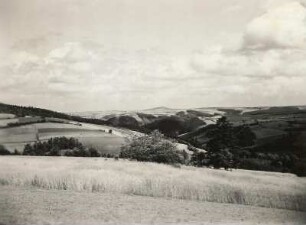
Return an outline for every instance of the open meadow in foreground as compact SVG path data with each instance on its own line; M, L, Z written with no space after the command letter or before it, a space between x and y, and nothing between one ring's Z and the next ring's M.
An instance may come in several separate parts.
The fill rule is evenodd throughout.
M268 217L264 221L269 222L269 211L271 221L277 221L284 224L290 224L295 218L297 222L304 220L306 208L306 179L290 174L238 170L230 171L208 169L183 166L179 168L161 164L134 162L130 161L99 158L38 157L16 156L2 156L0 160L0 192L1 208L12 207L11 210L1 210L3 221L0 222L12 223L23 222L17 219L27 220L33 224L33 217L40 221L46 221L38 216L46 214L48 218L58 210L62 212L61 216L57 216L59 221L65 220L65 216L72 216L77 213L94 214L96 209L114 207L105 203L109 201L121 205L123 211L114 212L120 221L124 221L124 213L128 217L133 214L127 213L130 209L124 208L125 198L145 205L147 201L154 201L156 208L175 205L172 212L172 222L189 222L194 214L193 220L203 221L203 215L197 215L198 210L204 210L208 216L206 222L210 219L214 222L219 217L208 212L218 206L218 210L228 213L232 211L236 213L236 217L231 214L231 221L250 220L252 214L255 218L258 209L262 215ZM140 207L138 212L134 212L132 222L151 222L138 217L155 211L147 208L148 212L140 211L146 208ZM181 207L190 205L191 214L183 220L180 216ZM85 208L84 204L94 204L86 200L95 199L95 207ZM112 218L109 214L109 218L103 222L116 222L116 218ZM45 201L52 202L49 209ZM95 222L97 215L88 221ZM37 215L27 214L27 209ZM74 203L82 200L81 206ZM263 221L257 218L254 223ZM174 219L176 211L178 221ZM13 212L18 209L21 213ZM39 196L43 196L44 202ZM164 222L157 219L159 223Z

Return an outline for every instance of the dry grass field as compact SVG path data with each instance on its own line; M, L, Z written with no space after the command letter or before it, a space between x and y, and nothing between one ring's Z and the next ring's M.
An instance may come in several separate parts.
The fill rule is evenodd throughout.
M177 168L166 165L151 163L144 163L110 159L98 158L41 157L11 156L4 156L0 158L0 184L5 186L30 187L52 190L62 190L84 192L92 192L133 195L177 199L204 201L222 203L230 203L263 207L306 211L306 179L297 177L291 174L237 170L233 171L216 170L203 168L185 167Z
M227 204L208 202L194 201L174 199L156 198L140 196L106 193L93 193L59 190L47 190L27 187L0 186L0 224L11 225L23 224L24 225L56 225L65 224L88 225L141 224L158 224L200 225L304 225L306 222L306 216L304 212L280 209L258 207L235 204Z

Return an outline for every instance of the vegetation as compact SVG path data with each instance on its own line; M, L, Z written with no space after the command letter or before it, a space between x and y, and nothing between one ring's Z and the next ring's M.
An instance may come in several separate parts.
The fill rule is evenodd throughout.
M262 145L255 145L256 136L247 125L243 125L234 127L224 116L217 121L216 125L210 125L207 134L208 140L205 146L207 153L199 152L196 151L191 158L191 163L196 166L211 166L215 168L220 168L222 167L226 169L233 168L238 168L252 170L272 171L281 172L290 172L302 176L306 176L306 167L303 160L303 150L299 147L301 146L295 147L296 140L295 139L296 135L289 134L289 135L270 143ZM292 152L288 153L281 150L285 148L291 149ZM280 150L272 152L266 150L278 148Z
M169 137L175 138L179 135L183 133L189 132L195 129L200 126L204 125L206 123L201 120L195 116L183 113L182 111L181 113L179 113L175 116L163 116L144 126L144 129L151 131L156 130L158 130L165 135Z
M19 152L15 149L13 153L12 153L2 145L0 145L0 155L20 155L20 152Z
M84 157L99 157L100 155L98 151L96 149L92 148L85 148L77 139L73 138L59 137L55 137L57 138L52 138L47 141L43 142L35 142L33 145L29 144L25 145L23 153L23 155L47 156L58 156L63 155L67 156Z
M54 111L43 109L32 107L26 107L22 106L12 105L1 103L0 104L0 112L5 113L13 114L17 116L18 117L32 116L51 117L66 119L70 119L70 116L65 114L56 112Z
M212 166L215 168L220 168L222 167L226 169L238 166L239 160L239 155L243 148L254 144L255 136L250 129L246 126L233 127L227 120L226 117L221 117L215 125L210 126L210 129L207 133L208 141L205 148L208 152L205 154L196 152L192 158L192 164L199 166Z
M101 125L104 125L108 123L102 120L96 119L83 118L78 116L72 116L62 113L57 112L50 110L33 107L28 107L22 106L12 105L1 103L0 104L0 112L3 113L13 114L17 116L17 117L34 116L38 116L42 118L48 118L46 117L71 120L79 122L83 122Z
M151 134L139 137L134 137L132 141L128 144L122 147L120 154L120 157L125 158L133 159L139 161L144 161L162 163L170 164L181 163L183 162L183 157L182 153L177 150L175 144L170 141L165 139L164 135L157 131L153 131Z
M298 210L306 211L305 179L289 174L280 174L280 173L237 170L230 172L222 170L214 170L203 168L181 166L179 169L169 165L152 163L123 160L118 161L99 158L83 158L67 157L63 158L55 157L36 157L17 156L9 158L0 156L0 185L8 185L26 187L33 187L50 190L62 190L84 192L94 192L135 195L190 200L240 204L266 207L271 208L278 208Z
M2 145L0 145L0 155L10 155L11 153Z
M111 118L106 121L107 124L112 124L110 125L115 126L124 127L133 130L138 130L139 128L139 126L137 120L135 118L128 116L126 116L122 115L124 116L115 117Z
M8 126L18 126L33 123L44 122L49 118L56 118L96 124L110 124L116 126L122 126L148 133L156 129L168 137L175 138L179 141L184 140L190 145L207 150L207 153L199 152L195 151L191 158L191 164L197 166L208 166L216 168L236 168L294 173L300 176L306 176L306 169L305 162L306 158L305 143L306 128L305 124L305 110L301 110L296 107L272 107L266 110L261 110L246 112L242 115L240 111L229 109L220 109L218 110L226 112L227 118L224 117L218 120L217 124L211 124L204 127L205 122L197 117L206 117L210 115L194 110L190 110L179 112L174 115L156 117L150 114L139 114L140 117L151 121L145 125L140 125L135 118L127 116L121 116L117 118L111 118L106 121L94 119L88 119L44 109L11 105L0 103L0 112L13 114L19 117L27 116L40 118L40 120L35 122L9 123ZM139 143L136 155L136 147L129 145L122 149L121 156L142 161L151 161L169 163L174 163L178 162L189 163L185 153L185 157L170 149L174 149L164 143L161 148L168 148L169 151L159 150L154 147L148 147L149 144L143 143L144 147L139 147ZM25 154L32 155L58 155L63 154L69 156L95 156L100 153L95 154L93 149L81 148L77 147L63 151L63 149L44 147L48 144L38 143L26 147ZM1 150L1 154L12 154L5 150ZM132 146L134 150L127 151ZM271 122L271 114L274 119ZM100 148L94 144L94 148ZM254 124L249 121L256 121ZM282 118L287 115L287 119ZM39 150L40 146L44 149Z
M46 121L46 119L42 118L42 119L35 121L23 122L19 122L9 123L8 122L7 127L16 127L25 125L34 124L41 123L45 123Z

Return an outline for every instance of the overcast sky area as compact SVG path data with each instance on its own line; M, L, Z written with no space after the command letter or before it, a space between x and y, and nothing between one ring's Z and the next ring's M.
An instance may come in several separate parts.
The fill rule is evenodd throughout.
M67 112L105 110L130 110L164 106L175 108L225 106L305 105L306 99L306 0L142 0L0 0L0 102L22 105L29 105Z

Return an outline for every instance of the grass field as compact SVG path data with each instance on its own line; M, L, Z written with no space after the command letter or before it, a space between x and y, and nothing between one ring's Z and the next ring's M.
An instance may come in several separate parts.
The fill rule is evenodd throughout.
M284 209L306 211L306 194L305 192L306 182L305 178L299 178L294 175L289 174L262 172L238 170L232 171L216 170L183 166L180 168L160 164L125 161L106 160L102 158L79 158L57 157L37 157L15 156L4 156L0 158L0 185L53 190L65 190L70 191L121 194L177 199L214 202L221 203L228 203Z
M84 123L80 125L63 123L54 123L48 122L46 123L40 123L8 128L4 128L0 129L0 144L4 145L8 150L12 152L16 149L20 152L22 152L25 144L30 143L37 141L44 141L50 138L63 136L68 137L72 137L76 138L80 141L87 147L94 147L101 153L108 154L106 153L115 154L119 154L121 145L127 142L125 140L135 134L131 131L129 131L124 129L114 128L106 126L94 125ZM107 133L112 128L112 134Z
M15 123L19 121L18 118L5 119L1 119L0 117L0 127L4 127L8 125L10 123Z
M155 224L159 225L163 224L222 225L303 225L306 223L306 216L304 212L280 209L266 208L233 204L226 204L185 200L157 198L107 193L93 193L59 190L48 190L32 188L5 186L0 186L0 224L11 225L21 224L25 225L32 224L50 225L69 224L84 225L97 224L101 225L120 224Z
M0 113L0 120L3 119L11 119L17 117L13 114L3 113Z

